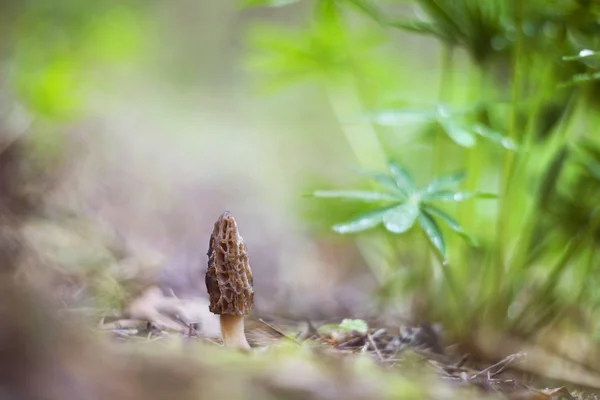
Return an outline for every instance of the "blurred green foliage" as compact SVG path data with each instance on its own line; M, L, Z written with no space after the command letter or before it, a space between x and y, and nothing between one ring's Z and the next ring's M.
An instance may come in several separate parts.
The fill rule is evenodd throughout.
M121 2L104 1L91 4L64 0L54 2L36 1L20 5L20 12L16 21L12 22L12 32L8 55L8 79L16 96L35 116L57 121L63 121L76 117L84 104L85 93L94 72L109 64L127 61L139 54L143 43L142 25L143 19L139 12L134 12L131 5Z
M0 22L4 34L0 39L2 76L4 83L2 90L4 96L18 104L32 124L25 137L28 146L27 165L31 176L40 182L46 177L49 181L64 159L66 133L63 125L76 121L88 111L88 98L96 93L106 75L110 70L139 60L145 49L144 40L146 19L142 9L132 2L102 1L88 4L71 0L44 1L38 0L26 2L10 1L0 4Z
M480 122L473 123L469 122L477 119L477 113L486 111L485 106L477 105L472 109L453 109L441 104L433 107L423 108L398 108L390 110L385 110L375 113L372 118L373 123L384 126L401 126L413 123L423 123L432 125L443 132L453 141L460 146L470 148L476 145L478 136L509 150L516 150L517 146L513 140L496 131Z
M367 29L356 31L346 31L336 18L327 16L327 11L322 11L326 15L321 17L318 24L301 31L266 25L259 25L252 28L250 38L252 45L259 50L250 55L249 64L251 68L269 74L268 88L275 90L297 82L323 79L343 82L348 73L355 73L369 80L369 87L363 90L373 91L373 85L383 88L386 81L385 76L392 80L391 72L385 68L387 58L378 49L385 39L380 32Z
M322 202L310 216L334 223L334 230L341 233L361 231L383 223L389 232L356 236L357 245L381 283L390 303L400 296L416 296L425 302L426 317L443 322L452 333L468 336L468 330L489 325L527 337L561 320L600 330L595 278L599 272L595 256L599 225L595 200L600 189L597 129L600 115L594 105L598 100L598 50L600 46L600 5L592 1L428 0L385 2L362 0L316 0L310 27L297 29L265 28L254 30L252 58L262 62L252 64L279 86L309 79L322 84L362 168L382 164L393 158L402 161L392 169L418 171L420 179L443 181L458 169L468 172L464 185L467 192L490 191L499 193L499 200L492 205L459 204L448 210L457 212L457 219L427 203L407 209L407 193L397 173L391 178L380 169L369 188L352 191L317 191L316 196L359 200L366 205L362 208L342 202ZM420 53L392 46L398 32L421 35L423 45L434 46L441 52L439 62L429 67L439 69L438 97L425 105L410 99L396 101L408 82L396 71L409 68ZM444 221L447 229L462 234L467 230L481 244L476 249L446 236L436 219ZM434 249L448 255L446 259L437 258L410 233L417 219ZM426 151L415 151L416 145L400 148L389 137L417 130L408 140L422 144ZM378 164L363 154L376 140L383 147ZM395 210L402 229L384 217ZM348 224L330 220L344 215L356 217ZM344 107L351 91L358 100L353 107ZM345 95L339 96L330 87L345 84ZM360 121L363 130L354 129L347 121ZM466 81L457 79L463 68L469 71ZM391 204L391 208L373 208L371 204ZM388 51L384 57L377 57L379 48Z

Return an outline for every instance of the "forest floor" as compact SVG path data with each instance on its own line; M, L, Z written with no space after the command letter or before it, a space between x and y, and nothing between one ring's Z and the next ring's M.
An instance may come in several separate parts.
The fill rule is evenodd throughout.
M287 321L279 318L247 318L246 334L252 346L249 352L224 347L218 337L208 338L202 333L210 330L198 323L186 323L177 312L172 298L153 297L146 294L139 303L127 312L127 316L153 315L145 319L122 319L115 317L101 319L100 329L112 339L122 343L177 343L174 347L190 348L194 344L206 354L203 360L211 359L210 364L246 376L246 385L254 387L260 382L261 389L274 398L296 399L332 399L336 398L357 399L392 398L401 399L472 399L481 398L521 400L598 399L598 395L587 389L578 389L572 385L558 385L548 388L539 386L544 380L523 374L518 367L520 362L529 355L522 353L512 354L495 363L484 364L470 360L468 354L460 354L453 346L444 346L441 331L438 327L427 324L392 328L372 326L360 319L347 319L334 323L321 324L309 321ZM202 321L204 325L215 323L215 319Z
M519 350L493 361L480 361L444 340L443 331L436 325L400 326L371 320L347 319L332 321L310 320L290 320L279 316L261 315L257 312L246 317L246 335L252 347L249 352L225 347L220 340L219 317L209 312L207 298L182 299L141 281L142 291L135 284L119 282L111 273L133 266L131 258L123 258L115 265L103 251L92 251L91 241L82 241L77 247L65 231L36 228L38 251L52 261L55 282L50 288L52 298L63 298L61 311L57 313L55 303L42 300L39 305L24 301L22 292L10 297L14 287L5 280L0 280L0 320L10 322L0 327L0 367L27 362L36 366L21 370L28 378L11 382L31 382L22 386L30 390L33 379L41 379L43 397L27 394L26 399L157 399L266 399L270 400L317 399L500 399L523 400L597 399L600 395L589 388L577 387L567 378L562 382L524 373L518 366L532 356ZM92 273L67 268L68 263L75 265L109 265L113 267L95 267ZM103 307L96 307L84 300L86 296L104 296ZM80 299L87 307L68 305L74 299ZM44 312L50 317L40 328L39 321ZM89 253L74 258L76 248ZM14 337L16 345L2 339ZM49 379L55 394L48 393ZM76 395L78 391L85 391L90 396ZM37 269L34 280L42 280ZM54 242L41 245L46 239Z

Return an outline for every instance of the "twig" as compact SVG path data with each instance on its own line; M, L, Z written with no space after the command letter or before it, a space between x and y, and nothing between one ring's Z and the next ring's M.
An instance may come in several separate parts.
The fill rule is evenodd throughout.
M387 330L383 328L381 329L379 329L372 334L372 338L374 339L386 334L387 332Z
M426 359L433 360L440 363L444 365L449 365L450 363L448 359L445 355L441 354L435 353L426 349L419 348L415 347L409 347L408 349L421 356L425 358Z
M104 330L127 329L137 328L144 323L140 320L130 319L122 319L106 323L104 322L106 318L102 318L101 322L98 329Z
M287 339L297 344L297 345L301 345L302 344L295 339L289 336L279 329L263 320L262 318L259 318L259 322L263 324L282 337Z
M457 363L452 366L456 368L461 368L465 363L468 359L468 354L466 354L461 357L461 358Z
M439 374L442 376L453 376L447 372L441 364L433 360L428 360L429 363L433 368L437 370L438 374Z
M365 344L365 337L363 336L359 336L355 337L352 337L349 339L343 342L339 343L337 343L335 347L339 349L359 346L357 345L364 346Z
M383 361L383 359L384 359L377 346L371 335L368 332L367 335L366 335L369 342L373 347L379 361Z
M178 315L174 315L173 318L176 322L178 322L188 328L188 337L197 336L195 337L200 337L200 335L196 329L194 327L195 322L188 322Z
M365 341L365 342L361 349L361 353L366 353L368 351L369 343Z
M510 363L511 363L516 359L525 356L526 354L521 352L508 356L502 360L495 364L475 374L468 379L473 380L479 376L486 374L488 374L488 379L492 377L497 375L506 369ZM490 374L493 369L500 366L500 368L496 371L494 373Z

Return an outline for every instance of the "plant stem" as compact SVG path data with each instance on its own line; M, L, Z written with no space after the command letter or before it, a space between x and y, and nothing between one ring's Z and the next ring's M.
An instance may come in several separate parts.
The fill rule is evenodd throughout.
M505 263L505 254L509 244L505 239L506 234L509 229L510 218L511 186L510 186L513 169L515 155L511 152L504 152L501 173L499 181L500 185L499 189L500 197L498 201L498 211L497 240L498 251L494 268L495 274L494 278L498 293L502 290L503 286ZM523 21L524 6L522 0L514 0L515 13L514 18L517 34L513 57L513 74L510 122L508 134L508 138L514 140L518 143L517 136L519 121L520 102L522 93L523 67L524 57L523 50L524 44Z
M443 275L443 281L445 284L455 305L454 311L451 315L451 319L450 323L454 324L457 331L460 331L465 328L463 321L463 316L467 314L463 295L459 288L452 270L452 266L436 248L430 242L428 238L425 236L430 249L435 254ZM433 299L432 305L438 299Z
M386 167L386 158L385 153L381 145L378 134L371 124L358 122L358 118L364 114L364 107L355 88L345 84L335 84L330 82L326 86L328 97L334 113L345 136L356 157L363 168L374 170L382 169Z
M453 46L447 44L443 44L442 47L441 68L440 73L439 98L441 102L446 102L452 100L453 80L453 62L454 50Z
M566 249L555 265L551 269L549 274L542 288L536 293L535 297L530 301L528 305L518 317L513 326L518 326L525 319L530 319L533 311L532 308L540 304L545 304L547 299L552 293L557 286L560 278L569 262L586 243L593 242L594 238L594 234L600 226L600 213L596 212L592 220L584 231L573 237L569 242ZM533 319L534 322L528 321L532 331L536 331L539 327L544 325L545 319L538 315L537 319ZM552 313L547 312L541 316L546 317Z
M441 64L439 90L439 103L442 104L451 102L452 98L453 80L453 60L454 50L452 46L448 44L443 44L441 48L442 52L441 57ZM436 176L441 172L444 158L444 145L445 137L440 131L435 135L434 144L434 151L432 163L433 175Z
M466 180L466 191L474 191L478 189L478 183L480 179L481 172L485 163L486 157L484 144L480 142L477 148L470 149L467 153L467 161L466 169L468 173ZM473 64L473 77L474 83L470 95L472 103L484 101L484 91L483 91L485 75L483 68L476 64ZM477 206L466 202L460 206L460 213L464 228L468 231L473 231L475 223L478 217L476 210L472 208Z
M546 304L547 297L551 294L552 290L557 286L558 279L571 258L581 246L581 237L574 237L567 245L565 250L557 262L551 269L550 273L543 286L527 304L525 308L521 311L513 323L511 324L513 328L525 330L523 333L527 334L536 330L537 326L539 326L541 321L540 312L535 313L535 308L541 304ZM529 329L523 329L525 322ZM547 312L542 316L547 317ZM532 317L537 314L537 317Z
M519 217L522 222L519 232L519 240L516 249L515 254L512 258L512 264L515 269L522 270L526 270L533 254L538 250L539 245L534 247L532 242L540 211L540 204L536 201L534 201L526 207L524 212ZM556 150L561 148L566 143L566 139L559 139L568 137L568 132L574 119L574 113L577 101L576 96L572 96L569 102L566 109L563 113L562 119L554 136L555 140L547 145L546 149L552 156L545 165L550 165L553 161ZM529 147L529 150L523 150L538 155L533 159L526 160L524 156L522 161L517 169L517 175L524 175L527 168L527 161L540 163L540 153L542 153L542 149L538 149L533 153L533 149Z

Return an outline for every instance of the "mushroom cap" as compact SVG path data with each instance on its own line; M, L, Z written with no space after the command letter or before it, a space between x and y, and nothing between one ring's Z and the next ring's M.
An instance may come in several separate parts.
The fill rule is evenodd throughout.
M210 238L208 254L208 269L205 277L205 281L210 300L209 310L214 314L229 315L247 315L254 304L253 277L249 263L247 249L243 239L239 233L236 221L232 215L226 211L217 220Z

